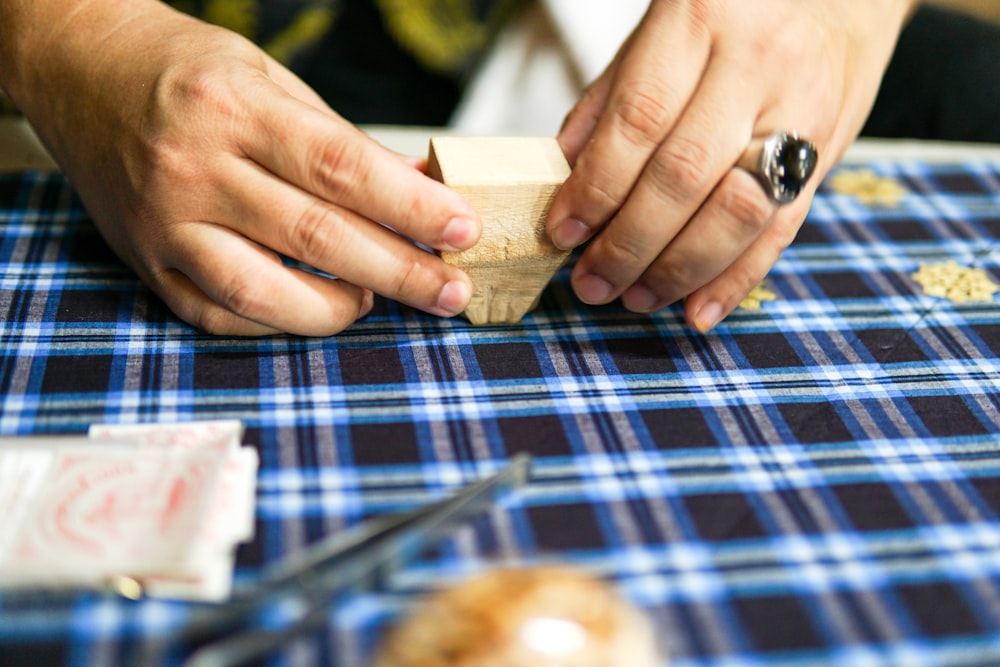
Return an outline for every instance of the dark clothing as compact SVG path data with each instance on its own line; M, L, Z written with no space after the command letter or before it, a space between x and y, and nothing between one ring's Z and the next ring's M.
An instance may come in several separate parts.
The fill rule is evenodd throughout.
M446 124L461 95L461 75L454 72L437 72L423 65L394 40L385 29L381 15L373 3L354 0L342 3L336 23L313 51L291 63L296 73L306 81L341 115L355 124L393 124L441 126Z
M862 133L867 136L962 141L1000 142L1000 25L977 20L963 15L922 6L904 30L886 74L873 110Z
M346 119L359 124L445 125L458 101L469 74L497 31L527 0L349 0L172 0L174 5L245 34L292 68ZM1000 142L1000 25L939 9L922 6L904 29L863 135L878 137Z
M445 125L461 95L463 85L498 32L529 0L169 0L174 7L247 36L301 77L339 113L354 123L378 124Z

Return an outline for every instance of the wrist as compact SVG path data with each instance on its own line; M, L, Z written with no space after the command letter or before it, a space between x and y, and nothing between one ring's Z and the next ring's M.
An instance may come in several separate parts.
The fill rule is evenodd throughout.
M181 16L160 0L122 0L115 2L96 0L14 0L10 2L0 1L0 85L29 121L54 157L62 164L73 153L68 144L80 145L82 137L94 132L111 133L124 115L129 115L134 97L145 84L140 70L153 43L164 35L171 16Z

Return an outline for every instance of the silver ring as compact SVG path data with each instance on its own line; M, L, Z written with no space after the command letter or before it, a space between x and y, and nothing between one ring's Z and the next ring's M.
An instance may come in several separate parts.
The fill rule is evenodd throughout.
M818 157L817 149L812 142L800 137L795 132L777 131L765 140L761 149L757 165L756 174L765 190L776 204L786 204L792 202L800 193L816 168Z

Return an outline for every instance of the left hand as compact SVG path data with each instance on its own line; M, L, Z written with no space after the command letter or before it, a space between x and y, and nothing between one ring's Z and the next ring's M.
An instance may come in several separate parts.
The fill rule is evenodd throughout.
M685 314L690 326L705 332L717 324L764 278L784 248L792 242L808 211L818 183L856 137L872 105L897 37L915 0L818 0L807 4L790 0L653 0L645 16L606 71L590 85L565 122L558 139L574 170L552 205L547 229L556 245L568 249L594 238L573 269L574 292L586 303L603 304L620 297L629 310L649 313L686 297ZM779 130L795 131L816 143L820 159L815 173L795 202L777 207L752 174L735 166L750 143Z

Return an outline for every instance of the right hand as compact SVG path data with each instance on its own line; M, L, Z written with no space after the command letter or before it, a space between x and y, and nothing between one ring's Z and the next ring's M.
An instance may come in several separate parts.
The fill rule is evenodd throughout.
M460 196L421 173L418 162L391 153L333 112L303 82L242 37L178 13L155 0L137 0L122 3L86 2L37 44L33 64L9 90L63 168L107 242L182 319L209 332L232 335L257 335L280 332L317 336L336 334L370 309L374 292L436 315L451 316L463 311L471 295L471 282L464 273L414 245L410 239L443 250L464 250L475 244L482 230L479 216ZM286 267L280 256L291 257L321 272Z
M575 293L587 304L604 304L620 297L628 309L648 314L684 298L686 319L697 331L709 331L763 279L805 220L815 188L855 138L869 113L898 34L915 0L720 0L704 1L652 0L646 14L605 72L591 84L567 119L558 139L574 169L549 209L548 230L555 245L568 251L590 240L573 269L571 280ZM755 176L739 164L749 148L781 129L797 130L816 143L820 157L814 174L794 203L779 207L765 192Z

